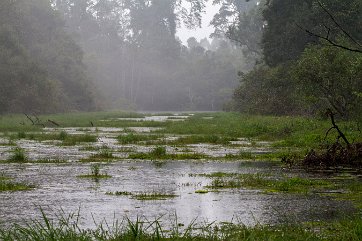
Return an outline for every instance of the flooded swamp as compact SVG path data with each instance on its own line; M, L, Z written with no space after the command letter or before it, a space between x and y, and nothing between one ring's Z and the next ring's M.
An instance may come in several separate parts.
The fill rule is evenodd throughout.
M0 182L24 184L23 190L11 189L0 191L0 225L5 226L11 223L23 223L41 216L40 208L51 217L60 212L81 214L80 222L83 227L91 228L97 223L104 221L110 222L123 218L151 220L159 219L166 223L175 219L181 225L187 225L195 220L199 223L241 223L251 227L257 224L276 224L290 222L311 222L335 220L356 213L357 209L351 201L340 197L349 193L349 189L339 184L345 180L353 180L354 185L361 185L361 180L359 174L339 173L311 173L286 167L270 156L281 150L274 146L272 141L259 140L242 136L214 133L205 134L208 130L201 130L203 125L220 125L212 114L170 114L168 115L147 115L143 117L107 118L99 120L88 127L82 126L63 127L49 126L35 130L20 132L3 132L0 137ZM194 125L194 121L196 126L193 133L186 133L189 125Z

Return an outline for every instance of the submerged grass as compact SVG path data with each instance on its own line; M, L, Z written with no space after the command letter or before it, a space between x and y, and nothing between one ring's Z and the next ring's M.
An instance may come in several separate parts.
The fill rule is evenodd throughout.
M65 131L61 131L58 133L29 133L21 132L15 135L11 135L10 138L13 139L26 139L38 141L48 141L52 140L61 141L62 145L69 146L75 145L79 143L85 143L96 142L97 140L97 136L89 134L83 134L71 135L69 134Z
M231 141L235 141L238 139L232 137L215 135L191 135L189 136L185 136L171 142L171 144L176 145L198 144L201 143L216 144L229 145Z
M362 218L358 217L329 223L299 224L289 224L273 226L269 225L257 225L253 227L249 227L242 224L235 224L227 223L218 225L216 224L198 224L193 221L187 226L183 227L184 225L175 221L170 221L171 227L166 229L161 224L160 218L153 221L143 220L138 218L133 221L127 218L120 221L116 220L111 224L103 223L97 224L96 228L91 230L81 228L79 224L79 213L66 215L63 213L57 215L57 219L52 220L41 210L42 216L42 220L35 220L25 225L20 225L16 224L8 228L0 228L0 240L6 241L21 240L35 241L42 240L88 240L105 241L120 240L131 241L138 240L153 241L158 240L162 241L171 240L185 241L194 240L202 241L211 240L215 241L250 240L288 241L293 240L300 241L304 240L319 241L326 240L337 241L354 241L361 240L362 236Z
M207 156L203 154L195 153L188 153L170 154L166 152L166 147L162 146L161 146L154 148L151 152L147 153L133 153L129 154L129 159L153 160L196 160L203 159L207 158Z
M111 176L106 173L101 173L101 165L97 163L98 164L95 164L91 165L90 170L91 168L91 173L86 175L80 175L77 177L82 178L90 178L98 180L99 179L105 179L112 178L112 176Z
M26 162L28 159L25 153L24 149L20 148L21 147L16 147L12 153L9 157L7 161L10 162L15 162L17 163Z
M0 176L0 192L5 192L9 191L11 192L20 191L24 191L29 190L35 188L35 186L27 184L16 182L11 181L11 178L7 177L2 174Z
M177 197L177 195L173 194L166 193L162 192L151 192L135 193L124 191L118 191L114 192L106 192L106 195L117 196L129 196L133 199L144 201L153 200L164 200L171 199Z
M160 135L143 135L134 133L130 132L132 133L126 133L128 134L118 136L117 139L120 144L135 144L141 142L147 142L154 141L158 139L164 137Z
M177 197L177 195L173 194L161 193L155 192L151 192L153 193L145 193L133 194L132 197L133 198L137 200L147 201L148 200L164 200L171 199Z
M202 174L201 175L206 177L213 178L212 182L207 188L219 189L220 188L245 188L260 189L269 192L281 192L302 193L306 194L321 189L329 188L334 185L329 181L296 177L276 179L264 174L256 173L258 174L246 174L226 173L222 173L218 172L220 173Z

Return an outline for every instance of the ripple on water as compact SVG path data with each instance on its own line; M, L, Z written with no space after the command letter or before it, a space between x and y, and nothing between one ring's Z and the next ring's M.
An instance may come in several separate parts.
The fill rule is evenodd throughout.
M135 162L118 162L102 166L102 172L106 172L113 178L97 181L90 179L77 178L78 175L90 173L90 164L75 163L59 164L29 164L25 165L5 164L0 165L0 171L15 178L19 181L29 182L37 186L35 190L24 192L0 193L0 219L9 222L14 222L39 217L39 209L40 205L46 212L52 212L61 208L67 213L76 211L81 207L82 223L85 227L93 227L92 214L98 222L104 218L111 223L114 217L121 219L126 216L133 218L140 216L153 220L162 216L166 218L176 213L179 222L188 224L193 218L198 218L198 221L221 222L240 221L247 225L274 223L280 222L289 218L307 221L335 217L335 210L349 212L352 208L346 203L340 202L317 196L309 196L285 194L277 194L269 195L256 190L234 189L226 189L219 192L209 192L205 194L196 194L195 191L201 189L211 181L207 178L202 176L188 174L217 172L244 173L252 173L265 171L276 172L280 170L269 166L254 167L241 165L237 162L198 162L170 161L161 166L154 165L152 161L139 161ZM177 195L176 197L164 200L143 201L135 199L130 196L111 196L104 193L117 191L130 192L136 194L157 192Z

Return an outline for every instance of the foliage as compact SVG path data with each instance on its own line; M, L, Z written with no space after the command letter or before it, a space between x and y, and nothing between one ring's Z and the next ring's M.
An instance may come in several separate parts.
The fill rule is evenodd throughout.
M342 34L342 29L339 28L322 8L316 0L299 1L283 0L273 0L264 11L263 15L266 22L268 23L263 37L263 47L265 56L265 60L267 64L272 66L292 60L298 59L304 50L310 44L319 41L315 36L310 36L303 29L326 36L328 34L330 39L337 39ZM359 11L361 8L361 2L358 0L339 1L335 0L325 0L320 2L334 17L343 28L358 40L362 40L361 31L361 24L362 18Z
M91 173L86 175L80 175L77 177L82 178L91 178L97 181L100 179L107 179L113 177L105 173L101 173L101 165L97 163L96 164L92 164L90 167Z
M15 162L23 162L27 161L27 157L23 149L19 147L16 147L12 154L11 155L8 159L8 161Z
M353 93L362 91L362 84L361 80L362 74L362 55L331 47L324 47L314 46L306 49L294 67L295 77L300 84L302 92L312 106L319 106L325 108L331 108L342 117L357 116L361 115L360 101L359 96Z
M2 10L0 30L0 84L0 113L17 112L33 113L78 110L89 110L94 108L92 89L88 81L82 61L82 50L70 37L65 31L64 25L57 13L53 10L48 2L43 0L27 1L22 0L16 1L5 0Z
M329 40L339 45L348 47L358 45L362 39L361 32L361 26L362 17L358 10L362 7L361 2L356 0L350 0L343 2L332 0L319 1L315 0L300 1L280 0L272 0L262 7L263 25L262 48L266 66L262 65L256 66L250 73L241 75L241 83L234 93L234 103L236 110L248 113L285 115L289 114L318 115L327 108L331 108L341 116L345 118L359 118L361 111L359 94L361 90L361 54L331 46ZM242 44L247 45L247 38L241 34L248 25L244 18L240 18L238 24L230 28L230 38L234 38ZM328 39L324 41L318 40L318 35Z

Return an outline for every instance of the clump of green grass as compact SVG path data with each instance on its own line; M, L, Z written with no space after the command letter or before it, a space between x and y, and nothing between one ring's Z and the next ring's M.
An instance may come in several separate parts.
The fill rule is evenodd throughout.
M26 137L26 133L23 131L21 131L17 133L18 140L19 139L25 139Z
M8 159L9 162L26 162L28 160L26 155L24 149L20 148L21 147L16 147L14 151L12 153Z
M164 200L171 199L177 197L177 195L173 194L162 193L156 192L150 192L152 193L147 193L133 194L132 197L133 198L137 200L147 201L148 200Z
M197 144L202 143L217 144L221 144L226 145L230 144L230 141L235 141L238 139L232 137L216 135L188 135L190 136L186 136L178 138L178 139L171 142L172 144L177 145Z
M105 179L113 177L111 176L106 173L101 173L101 165L97 163L98 164L95 164L91 165L90 170L91 168L91 173L86 175L80 175L77 177L82 178L92 178L97 180L98 179Z
M66 131L61 131L58 136L58 139L63 141L67 139L69 135L68 134Z
M0 173L0 181L9 180L10 178L3 173Z
M83 134L85 135L70 135L63 140L62 145L69 146L71 146L76 145L80 143L95 142L97 141L97 136L92 135L88 134Z
M211 178L219 178L230 177L234 177L240 175L239 173L233 173L217 172L212 172L214 173L202 174L191 174L191 176L201 176Z
M75 145L80 143L95 142L97 141L97 136L89 134L73 135L68 134L66 131L62 131L58 133L32 133L28 135L27 135L23 132L19 132L17 136L19 138L27 138L31 140L42 141L50 141L55 140L60 141L63 143L60 145L70 146Z
M169 194L161 192L152 192L148 193L148 192L139 193L135 193L124 191L117 191L115 192L107 192L106 195L119 196L131 196L132 199L140 200L144 201L151 200L165 200L177 197L177 195L173 194Z
M114 156L112 152L110 150L106 149L102 149L99 153L94 155L94 157L102 158L106 159L110 159L114 158Z
M137 134L132 132L130 133L126 133L128 134L118 136L117 139L120 144L135 144L141 142L146 142L146 144L151 144L157 140L158 139L163 137L159 135L147 135Z
M203 159L207 158L207 156L203 154L195 153L186 153L172 154L168 154L166 150L166 147L162 146L161 146L154 148L151 152L147 153L131 153L128 158L132 159L153 160L192 160Z
M264 174L256 173L258 174L246 174L224 173L214 173L210 174L200 174L213 179L211 183L207 188L251 188L260 189L269 192L281 192L304 193L308 193L317 189L323 189L331 186L333 183L326 181L322 180L308 179L297 177L279 179L275 179L268 176Z
M22 183L10 181L10 178L4 176L0 176L0 192L4 192L9 191L13 192L18 191L26 191L35 188L35 186Z
M167 155L166 147L162 146L157 146L159 147L154 148L150 153L151 156L158 157L163 157Z
M145 137L143 135L139 135L131 132L125 135L121 135L117 137L118 140L120 144L132 144L136 143L140 141L143 141Z
M195 193L198 194L206 194L210 191L206 190L202 189L204 190L196 190Z

